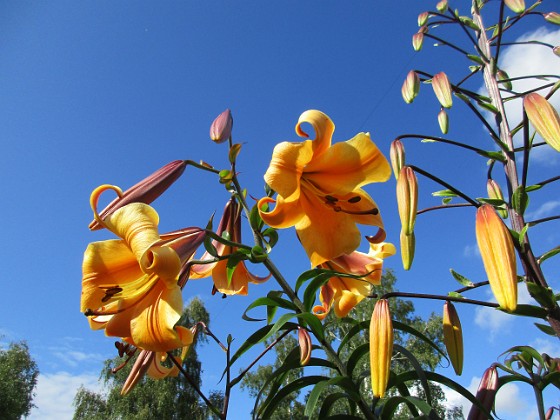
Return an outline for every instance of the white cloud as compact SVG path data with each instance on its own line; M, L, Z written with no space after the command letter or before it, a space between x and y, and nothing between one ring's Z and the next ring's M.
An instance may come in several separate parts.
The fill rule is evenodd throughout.
M481 255L480 252L478 245L474 244L476 245L466 245L463 250L463 255L466 257L470 257L479 256Z
M545 353L552 357L560 357L560 345L557 340L555 341L550 340L542 338L538 338L528 344L534 348L540 353Z
M513 383L509 383L499 389L496 399L496 413L499 418L505 418L511 420L530 420L539 418L534 407L534 401L529 400L533 394L523 392L517 384ZM455 407L460 407L465 417L467 417L472 403L458 393L448 388L443 387L447 402L446 406L450 408ZM481 379L482 378L474 376L469 384L466 388L475 396ZM525 399L526 394L529 399Z
M484 330L488 331L487 339L492 342L498 335L510 332L512 325L515 321L515 317L494 308L478 306L475 311L475 324ZM535 304L534 300L530 296L525 287L518 287L518 303L530 303ZM495 303L493 295L490 300ZM490 289L487 294L491 295Z
M534 74L545 75L560 75L560 58L555 55L550 48L541 45L527 44L510 46L504 49L500 58L500 68L507 72L510 78ZM516 40L518 43L537 39L541 41L555 46L560 44L560 30L552 31L543 27L526 34ZM559 160L558 155L553 149L547 146L543 146L532 150L532 156L542 164L553 165ZM521 99L506 102L505 106L509 124L512 128L522 120L522 103ZM540 80L528 79L513 81L513 88L514 92L522 92L533 89L551 82L556 82L558 78L546 80ZM560 108L560 95L554 95L550 100L551 104L558 109ZM519 133L515 138L516 144L520 143L522 137Z
M553 211L559 207L560 207L560 201L556 200L552 200L544 203L537 209L526 214L526 218L530 220L534 220L546 217L553 214Z
M82 385L88 389L95 392L100 392L102 387L98 379L99 374L87 374L73 375L67 372L59 372L51 374L39 374L37 383L36 394L33 402L37 407L32 410L28 419L37 420L61 420L72 419L74 411L73 400L78 388Z

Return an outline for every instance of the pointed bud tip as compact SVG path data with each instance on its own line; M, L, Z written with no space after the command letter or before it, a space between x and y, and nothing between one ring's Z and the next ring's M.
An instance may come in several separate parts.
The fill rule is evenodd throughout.
M218 143L222 143L229 139L231 135L233 123L233 118L230 109L226 109L214 120L210 128L210 137L214 142Z

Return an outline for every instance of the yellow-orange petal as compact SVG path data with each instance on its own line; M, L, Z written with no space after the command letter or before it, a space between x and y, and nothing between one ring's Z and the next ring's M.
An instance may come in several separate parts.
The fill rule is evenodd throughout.
M491 205L485 204L478 208L476 218L476 236L478 245L483 261L486 273L493 293L497 301L502 308L508 311L515 311L517 304L517 279L516 256L512 237L508 229Z
M407 235L409 235L413 232L416 218L418 198L418 184L416 176L413 169L407 166L403 166L399 175L396 188L398 209L403 232Z
M269 197L265 197L259 200L258 203L259 213L265 224L275 228L286 228L291 227L298 223L305 214L298 200L296 201L287 202L280 196L275 200ZM275 207L269 211L264 211L260 209L266 204L270 204L275 202Z
M372 390L375 398L380 398L384 396L389 379L393 345L393 328L388 301L385 299L381 299L376 302L371 319L369 332L370 336L370 361Z
M309 123L313 128L315 132L315 139L313 139L311 143L314 157L316 157L322 153L330 147L333 133L335 128L333 121L325 114L317 110L308 110L301 114L295 128L297 134L301 137L307 138L310 136L300 127L305 123Z

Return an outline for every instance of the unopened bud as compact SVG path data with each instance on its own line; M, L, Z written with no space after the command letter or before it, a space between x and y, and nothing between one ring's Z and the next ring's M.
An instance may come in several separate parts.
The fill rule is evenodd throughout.
M556 25L560 25L560 13L556 12L550 12L545 14L544 13L544 17L547 22L552 23Z
M449 119L448 115L445 110L445 109L442 108L438 114L438 121L440 128L440 129L443 134L447 134L448 133L449 125Z
M371 318L369 331L370 341L370 360L372 389L374 397L381 398L385 393L389 378L391 361L393 349L393 328L388 301L385 299L379 299L376 304Z
M451 302L447 301L444 305L443 316L443 330L444 342L452 365L456 374L461 376L463 365L463 343L461 323L455 308Z
M508 8L514 12L515 13L521 13L525 11L525 4L524 0L504 0L504 2Z
M222 143L229 139L231 135L233 123L232 115L230 109L227 109L219 115L213 122L210 128L210 137L214 142L218 143Z
M415 71L411 70L408 74L402 86L401 91L403 99L408 104L412 103L414 99L415 99L419 92L420 84L420 80L418 75Z
M415 236L414 232L408 235L401 230L400 237L401 253L401 257L403 265L404 270L409 270L412 264L414 258L415 250Z
M484 204L478 208L476 218L476 236L478 245L492 291L500 307L510 312L515 310L517 305L517 279L516 256L512 237L507 227L491 205Z
M403 145L401 141L397 139L392 142L390 148L390 159L394 175L397 181L401 170L405 163L405 150Z
M298 327L298 338L300 350L300 365L303 366L307 365L311 357L312 345L311 339L308 331L304 328Z
M401 169L397 182L397 203L403 232L408 235L413 232L417 212L418 192L417 178L412 168L405 166Z
M105 219L106 217L122 207L133 202L137 202L149 204L157 198L171 186L182 174L186 168L187 162L182 160L176 160L166 165L130 188L122 193L119 197L115 199L99 213L101 220ZM89 230L97 230L103 227L96 219L89 224Z
M450 84L447 76L443 71L433 76L432 81L432 86L435 94L437 98L441 105L445 108L450 108L452 105L452 93Z
M542 96L534 92L525 96L523 100L523 105L528 118L540 136L552 147L557 151L560 151L560 118L557 112L551 104Z
M412 44L415 51L419 51L422 49L424 38L424 33L420 32L418 32L414 34L412 38Z
M503 193L499 185L496 181L492 179L488 179L487 184L487 190L489 198L495 200L499 200L504 201ZM502 218L506 219L508 216L507 210L503 209L497 209L497 211Z
M447 11L448 5L448 1L446 0L441 0L441 1L437 3L436 8L440 13L443 13Z
M555 55L560 57L560 46L557 46L553 48L553 52Z
M493 406L498 388L498 383L499 379L497 370L495 366L492 366L485 370L477 391L476 398L487 412L483 412L478 406L473 404L466 420L484 420L488 419L488 415L491 411Z
M429 17L429 13L427 12L423 12L418 15L418 26L420 27L424 26L427 22Z

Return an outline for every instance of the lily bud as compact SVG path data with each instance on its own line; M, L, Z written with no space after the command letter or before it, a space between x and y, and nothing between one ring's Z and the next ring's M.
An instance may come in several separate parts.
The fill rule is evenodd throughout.
M301 366L305 366L309 361L311 356L312 346L311 339L308 331L304 328L298 327L298 338L300 350L300 362Z
M418 15L418 25L419 27L424 26L427 22L429 17L429 13L427 12L423 12Z
M413 261L414 257L415 249L415 236L414 232L408 235L401 230L400 237L401 253L401 257L403 265L404 270L409 270Z
M419 92L420 85L420 81L419 77L417 73L411 70L408 74L402 86L401 91L402 96L405 102L408 104L412 103L414 99L415 99Z
M498 383L499 379L497 370L495 366L492 366L485 370L477 391L476 398L486 410L489 414L493 406L498 388ZM489 416L481 410L478 406L472 405L468 415L467 420L486 420Z
M397 182L397 203L403 232L408 235L413 232L417 210L418 194L417 179L413 169L405 165L401 170Z
M498 183L492 179L488 179L487 184L487 190L489 198L495 200L499 200L504 201L503 193ZM497 209L498 214L505 219L508 217L508 212L504 209Z
M453 304L449 301L444 304L443 317L443 330L444 342L454 370L457 375L461 375L463 366L463 343L461 323L455 308Z
M478 245L491 288L494 295L501 308L511 312L515 310L517 305L517 279L516 256L512 237L507 227L491 205L485 204L478 208L476 218L476 236Z
M542 96L534 92L525 96L523 100L523 105L528 118L540 136L552 147L557 151L560 151L560 118L557 112L551 104Z
M219 115L213 122L210 128L210 137L214 142L218 143L222 143L229 139L231 135L233 123L232 115L230 110L227 109Z
M164 166L149 176L125 191L120 196L115 199L99 213L100 218L103 219L125 205L135 202L150 204L171 186L182 174L186 168L187 162L182 160L176 160ZM89 224L89 230L97 230L103 227L96 219Z
M446 74L443 71L433 76L432 81L432 86L435 94L437 98L441 105L445 108L450 108L452 105L451 85L450 84Z
M441 0L441 1L437 3L436 8L440 13L443 13L447 11L448 5L448 1L446 0Z
M524 0L504 0L504 2L508 8L514 12L515 13L521 13L525 11L525 4Z
M545 14L544 13L544 17L547 22L552 23L556 25L560 25L560 13L556 12L550 12Z
M375 305L370 324L369 335L370 333L370 360L372 389L374 397L381 398L385 393L389 378L391 361L393 349L393 328L388 301L385 299L379 299Z
M418 32L414 34L412 38L412 44L415 51L420 51L422 48L424 39L424 35L422 32Z
M553 48L553 52L555 55L560 57L560 46L557 46Z
M390 159L394 175L397 180L399 175L402 168L405 163L405 150L403 145L400 140L395 140L391 143L390 150Z
M449 120L448 115L444 109L442 108L438 114L438 124L439 122L440 129L443 134L447 134L448 132L449 124Z

